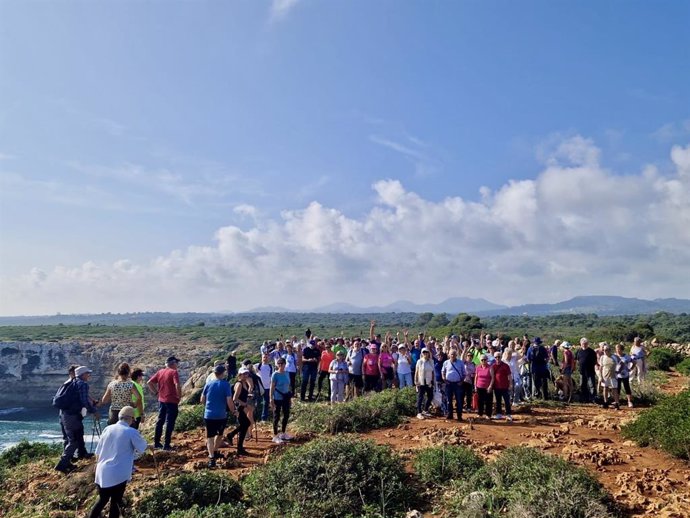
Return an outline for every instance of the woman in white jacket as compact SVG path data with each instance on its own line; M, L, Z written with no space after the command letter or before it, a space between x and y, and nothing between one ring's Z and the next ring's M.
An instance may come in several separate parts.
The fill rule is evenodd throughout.
M433 390L435 382L435 374L434 363L430 351L426 348L421 349L421 357L417 362L415 370L415 388L417 392L417 419L423 419L431 416L428 411L433 399ZM424 411L422 411L422 405L424 402Z

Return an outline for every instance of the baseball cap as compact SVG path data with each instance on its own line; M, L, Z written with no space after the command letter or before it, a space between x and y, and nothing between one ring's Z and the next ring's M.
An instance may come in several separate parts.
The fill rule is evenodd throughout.
M428 353L430 352L428 348L425 347L421 349L421 353L427 352Z
M249 369L245 368L247 367L243 367L239 369L238 372L239 375L243 374L247 374L249 373Z
M85 366L79 366L75 371L75 377L79 377L84 374L93 372L92 370Z

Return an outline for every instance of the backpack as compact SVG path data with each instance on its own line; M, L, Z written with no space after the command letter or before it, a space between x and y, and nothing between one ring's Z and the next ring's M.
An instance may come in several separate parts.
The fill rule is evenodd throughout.
M81 409L81 401L77 385L76 380L71 380L62 384L53 398L52 406L62 411L66 411L79 412Z
M251 377L253 382L253 390L254 400L258 399L263 398L265 391L263 384L260 377L254 373L251 373Z

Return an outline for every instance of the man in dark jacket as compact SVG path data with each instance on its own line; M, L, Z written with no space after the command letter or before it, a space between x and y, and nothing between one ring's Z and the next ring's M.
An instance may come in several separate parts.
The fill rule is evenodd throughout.
M548 357L548 353L542 342L541 337L535 337L532 344L528 350L526 359L530 362L534 385L534 393L535 397L541 397L546 400L548 397L548 382L549 378Z
M589 387L590 380L595 394L597 386L596 380L595 369L597 362L597 355L595 351L589 347L588 339L583 337L580 341L580 348L577 352L576 359L581 377L580 398L582 403L589 403L594 399Z
M88 384L92 371L84 366L79 366L75 371L75 377L74 382L78 396L78 402L72 407L61 411L60 419L65 433L67 437L67 445L65 446L63 454L55 469L66 474L73 470L71 461L76 451L80 458L88 458L94 455L87 452L85 447L83 419L86 413L94 413L98 419L97 409L89 395L89 388Z

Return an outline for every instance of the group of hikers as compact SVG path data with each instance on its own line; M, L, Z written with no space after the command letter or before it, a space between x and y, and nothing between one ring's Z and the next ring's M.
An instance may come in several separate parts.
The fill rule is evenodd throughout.
M628 406L633 406L630 384L631 376L642 382L646 373L646 349L638 337L627 353L622 343L612 346L602 341L594 348L582 337L576 352L570 342L557 340L548 348L539 337L512 338L481 333L479 337L451 335L439 341L420 333L412 340L407 330L382 336L376 333L376 322L372 320L368 339L342 337L322 339L307 331L304 338L279 339L274 343L264 342L260 349L261 359L257 364L246 358L239 367L234 353L214 364L201 392L200 401L203 405L209 468L215 467L223 446L236 446L237 456L250 455L244 445L255 422L273 418L273 441L279 443L291 438L286 432L292 402L299 384L300 400L305 403L322 400L334 405L370 393L413 386L416 391L417 419L430 419L432 407L446 419L463 421L463 413L475 412L478 419L512 420L512 407L536 398L549 399L550 395L569 403L576 393L572 375L580 375L579 398L584 404L597 401L606 409L611 404L619 410L621 390L625 390ZM77 460L94 456L86 449L83 421L87 414L94 414L99 421L99 408L109 404L108 425L101 434L95 453L98 457L95 475L100 497L89 516L96 518L110 500L110 517L118 517L126 484L131 479L134 460L148 448L166 450L174 449L171 442L182 394L177 357L170 356L163 367L145 383L142 369L131 369L127 363L121 363L100 400L91 398L88 385L92 372L87 366L71 366L69 377L57 391L52 404L59 409L65 450L55 469L66 474L72 471ZM159 400L153 446L148 445L137 430L145 418L144 386ZM225 434L231 415L235 427Z

